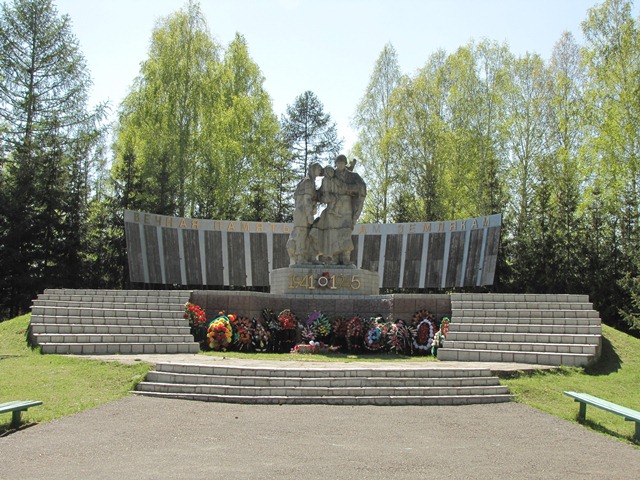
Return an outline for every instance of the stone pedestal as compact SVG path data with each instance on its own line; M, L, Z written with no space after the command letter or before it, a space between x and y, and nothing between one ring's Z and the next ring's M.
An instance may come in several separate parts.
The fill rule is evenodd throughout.
M379 277L378 273L347 266L327 265L297 265L292 267L273 270L270 275L270 293L275 294L300 295L312 296L323 295L343 295L350 296L375 295L379 295Z

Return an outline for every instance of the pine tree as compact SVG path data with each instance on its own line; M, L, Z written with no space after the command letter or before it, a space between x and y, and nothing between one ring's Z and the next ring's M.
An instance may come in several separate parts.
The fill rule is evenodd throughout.
M291 159L291 163L299 178L306 176L310 164L315 162L326 163L332 160L340 151L343 141L338 138L336 124L332 120L330 114L324 112L324 105L312 91L307 91L295 98L293 105L289 105L281 120L281 127L285 144Z
M77 41L71 32L69 16L59 16L51 0L16 0L11 4L3 4L0 14L0 120L5 130L1 140L6 157L3 184L7 199L0 207L4 226L0 232L0 297L12 315L24 311L35 294L46 286L80 283L83 269L81 263L84 231L81 227L87 202L91 151L98 137L98 123L103 113L103 105L92 111L87 110L87 96L91 80Z

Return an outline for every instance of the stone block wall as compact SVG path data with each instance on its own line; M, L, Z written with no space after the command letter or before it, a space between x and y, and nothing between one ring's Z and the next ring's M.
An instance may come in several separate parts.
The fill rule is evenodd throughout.
M305 296L284 294L280 295L256 292L238 291L215 291L195 290L191 296L191 301L205 309L208 318L212 319L220 311L245 316L249 318L260 317L264 308L270 309L277 313L285 309L290 309L303 321L313 310L318 310L329 316L342 315L346 317L358 314L364 317L381 316L394 320L410 320L416 311L424 309L428 311L438 320L445 316L451 317L451 303L449 294L399 294L360 296L314 295Z

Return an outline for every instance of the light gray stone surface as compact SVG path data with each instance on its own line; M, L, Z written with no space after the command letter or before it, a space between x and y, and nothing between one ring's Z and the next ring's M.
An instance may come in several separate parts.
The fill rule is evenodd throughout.
M287 244L291 265L300 265L314 263L333 265L352 265L351 253L354 249L352 234L356 222L362 211L366 194L366 184L358 174L347 168L347 158L340 154L335 160L335 168L328 166L319 171L321 167L317 164L312 164L309 168L309 175L299 183L295 193L294 227ZM318 202L326 206L317 219L313 219ZM315 178L321 174L323 178L320 188L315 190Z

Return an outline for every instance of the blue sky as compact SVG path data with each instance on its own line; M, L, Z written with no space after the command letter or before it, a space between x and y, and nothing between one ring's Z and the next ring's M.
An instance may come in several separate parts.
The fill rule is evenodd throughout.
M587 10L600 2L592 0L202 0L200 4L212 34L223 45L229 44L237 31L244 35L248 43L251 56L265 75L265 87L272 98L275 113L280 116L296 97L307 90L313 91L337 124L339 135L346 139L345 152L356 139L349 125L352 115L367 86L376 61L385 44L390 41L396 49L403 73L411 74L424 65L431 54L440 48L450 53L470 41L485 38L507 43L516 55L534 51L547 60L563 31L570 31L578 41L582 41L580 23L586 19ZM108 100L115 111L139 72L140 63L146 59L152 30L157 20L185 6L188 0L53 0L59 12L69 15L93 79L92 103ZM634 5L634 15L638 16L638 6Z

